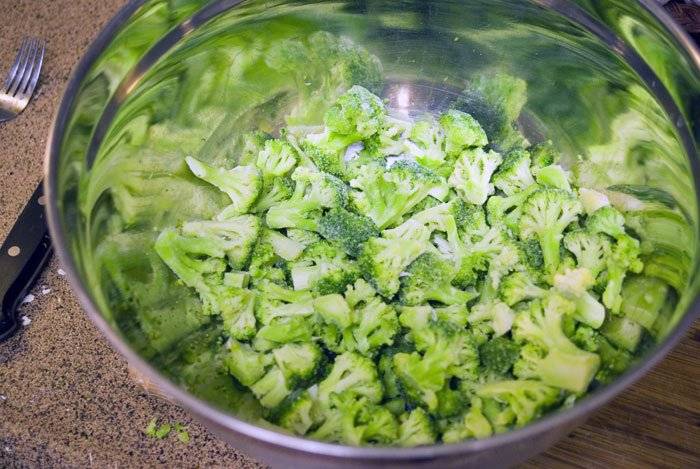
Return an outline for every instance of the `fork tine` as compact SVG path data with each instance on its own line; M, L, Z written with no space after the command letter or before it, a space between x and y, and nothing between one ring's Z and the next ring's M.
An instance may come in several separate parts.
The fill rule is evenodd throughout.
M24 38L19 49L14 62L7 76L4 84L2 90L4 91L8 90L16 75L20 64L29 46L30 38Z
M32 54L23 78L20 84L17 89L17 96L21 98L25 96L25 91L30 81L34 74L36 69L39 64L40 59L40 55L42 52L42 48L41 43L39 39L34 39L33 46Z
M13 96L16 92L19 85L24 77L25 72L31 58L31 55L34 49L34 39L30 39L30 42L28 46L25 50L18 68L17 73L14 79L7 89L6 91L8 95Z
M35 58L34 65L30 78L26 87L21 97L29 99L33 94L39 78L43 63L43 60L45 52L45 43L40 40L38 41L39 47L38 53Z

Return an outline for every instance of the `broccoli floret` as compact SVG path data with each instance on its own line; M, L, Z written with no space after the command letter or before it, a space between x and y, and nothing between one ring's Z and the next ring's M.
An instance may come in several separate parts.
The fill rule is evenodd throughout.
M430 417L427 412L420 407L409 412L402 414L400 418L401 421L399 427L397 445L405 447L410 447L424 445L429 445L435 443L437 437L435 427Z
M466 305L450 305L450 306L434 308L434 313L437 320L454 325L455 326L461 328L465 327L468 321L468 317L469 313Z
M603 305L587 291L594 285L595 281L589 270L582 268L569 269L554 276L553 285L560 293L576 305L576 311L574 317L581 322L595 329L600 327L605 319L605 309Z
M520 220L524 203L540 186L533 184L521 191L508 196L495 195L488 198L486 205L489 224L492 226L504 226L514 233L518 233Z
M269 351L285 343L302 342L308 342L312 340L314 333L315 325L312 319L307 316L292 315L278 318L263 326L259 329L254 339L252 344L255 349L259 351Z
M250 258L250 263L248 269L251 279L251 283L255 285L260 282L265 281L270 281L280 284L286 284L286 278L284 270L279 267L280 257L276 255L273 246L267 240L259 239L254 248Z
M504 337L496 337L479 346L479 356L486 372L491 375L507 375L520 355L520 345L511 340Z
M362 140L370 137L378 132L384 122L385 114L384 106L380 98L361 86L354 86L344 94L329 108L324 117L324 123L330 131L342 135L356 135L358 140Z
M474 325L481 323L486 323L493 332L496 337L502 336L510 330L513 324L515 314L507 304L499 301L490 301L492 302L479 303L473 307L468 319L470 324Z
M479 439L488 437L493 434L493 430L488 420L482 413L482 400L476 397L471 399L471 405L469 411L461 418L451 423L444 432L441 439L445 443L455 443L467 439L474 438Z
M506 154L501 165L493 176L492 181L495 187L504 192L507 196L511 196L516 193L524 190L535 183L535 181L530 171L531 161L529 151L522 149L517 149Z
M294 193L295 185L294 181L288 177L280 177L274 179L268 184L263 186L260 195L253 206L251 211L259 214L280 203L292 197Z
M269 187L270 183L276 179L287 175L293 170L297 163L297 159L295 150L290 144L283 140L275 139L270 139L265 142L263 150L258 155L256 162L256 166L261 174L264 186Z
M520 302L542 297L546 294L547 290L534 282L530 274L522 272L514 272L502 280L499 290L499 295L507 305L512 306Z
M286 405L283 404L283 408L276 412L276 423L282 427L298 435L305 435L308 430L320 422L320 416L315 402L311 395L308 391L304 391L297 396Z
M272 137L261 131L255 131L242 134L236 139L237 149L239 150L238 163L240 165L247 166L254 165L260 152L264 149L265 142Z
M591 189L583 188L578 189L579 198L587 215L590 215L599 209L610 205L610 202L607 196L603 193Z
M625 222L625 218L618 210L611 206L606 206L600 208L588 216L586 223L586 229L592 233L600 233L605 234L617 239L626 235L624 227Z
M377 296L365 302L361 309L356 309L356 316L359 320L352 332L356 350L365 355L370 355L383 345L392 345L394 336L398 333L399 327L399 323L394 308L381 301Z
M229 196L231 203L218 217L225 218L248 212L259 195L262 186L262 178L258 170L252 166L238 166L230 170L214 167L188 156L186 162L193 174L199 178L213 185Z
M580 349L565 335L562 329L562 319L565 314L573 314L575 305L555 294L551 294L541 300L534 300L529 308L518 313L513 324L513 338L520 343L528 342L521 351L521 357L515 365L514 372L517 377L527 379L534 378L541 379L544 383L579 393L585 391L599 366L600 360L597 355Z
M532 236L536 236L542 249L546 272L551 276L557 271L560 260L560 242L567 226L576 220L582 209L580 203L576 197L566 191L550 188L542 188L533 193L524 203L519 225L520 234L523 239Z
M610 254L607 258L606 280L605 287L602 298L604 305L614 314L619 314L622 303L622 290L623 282L628 272L639 273L643 270L643 264L639 258L640 252L639 241L627 235L622 235L613 246Z
M318 230L319 234L326 239L337 243L344 249L346 253L354 257L360 256L363 244L370 238L379 236L379 231L376 226L370 218L356 214L341 208L335 208L327 212L319 221Z
M366 302L373 298L377 293L372 286L362 279L358 279L353 286L349 284L344 294L346 300L350 307L354 308L362 302Z
M308 246L317 242L321 240L321 238L316 232L306 230L289 228L286 231L287 237L305 246Z
M361 256L358 261L364 278L373 285L377 292L386 298L391 298L399 290L400 284L399 278L404 269L416 259L427 248L427 243L411 239L396 239L372 238L365 243Z
M281 369L286 381L293 387L297 387L301 383L306 382L319 373L318 371L322 358L322 353L319 347L313 343L289 343L273 350L272 354L277 365Z
M343 207L347 201L347 188L342 181L329 174L315 171L305 167L298 167L292 174L292 179L296 182L295 191L291 198L271 207L268 211L266 217L267 225L271 228L298 228L313 231L318 230L318 222L323 208Z
M546 187L551 187L570 192L571 188L569 181L569 175L560 165L554 164L549 166L539 169L536 176L537 183Z
M434 189L442 184L442 180L438 176L414 162L403 160L395 163L387 171L382 167L371 165L366 165L361 168L356 178L350 181L351 187L358 189L350 193L352 203L357 211L373 220L377 227L381 229L385 228L400 221L402 216L420 202Z
M319 383L318 398L322 404L328 405L332 394L348 393L354 396L365 396L369 402L376 403L382 400L383 390L374 362L370 359L353 352L346 352L335 357L335 362L328 376Z
M299 257L306 247L302 244L292 239L291 239L275 230L265 229L263 236L264 240L270 243L276 255L287 261L292 261Z
M256 335L256 319L254 314L255 300L255 293L249 289L226 287L222 287L216 291L220 292L218 304L224 328L232 338L242 340L249 339Z
M291 277L295 290L303 290L310 289L322 295L332 293L339 293L344 291L347 285L351 284L361 275L356 263L349 259L340 248L326 241L321 241L307 247L299 258L290 265Z
M445 162L445 154L443 150L445 136L442 129L432 116L428 116L414 123L410 132L409 153L423 166L433 169L439 168Z
M249 284L250 278L249 272L241 271L231 271L225 273L223 277L223 284L225 287L240 288L247 288Z
M263 407L269 408L273 408L280 404L291 392L287 385L284 374L280 368L276 366L272 366L262 378L250 386L250 389Z
M498 381L485 384L477 388L477 395L483 399L492 399L512 413L514 424L519 427L523 426L540 416L542 412L556 404L559 400L559 390L538 381L528 380L513 380L509 381Z
M552 142L548 140L532 147L530 151L532 163L531 170L533 174L537 174L540 169L547 167L558 162L559 160L559 155Z
M404 276L401 277L401 289L399 293L399 300L406 305L416 305L434 301L440 302L447 305L458 304L465 305L478 295L475 291L464 291L452 286L451 283L456 273L453 266L436 255L431 253L424 253L409 265Z
M452 157L457 157L463 150L475 147L482 147L488 144L488 140L486 134L477 120L469 114L463 112L458 110L452 109L443 114L440 118L439 122L444 132L444 146L446 155Z
M438 353L427 353L423 356L417 352L411 353L398 353L393 356L393 368L403 392L411 403L424 405L434 411L438 406L437 392L444 387L447 367L442 355Z
M633 353L635 352L641 340L644 331L642 326L638 323L626 317L613 316L607 320L601 329L601 333L611 342L615 345Z
M334 293L316 298L313 302L315 310L323 320L326 323L334 325L342 331L350 327L355 322L354 312L350 307L344 297L340 294Z
M229 351L225 359L225 363L228 370L243 386L251 386L263 377L266 369L273 361L270 355L257 352L251 348L248 344L242 343L235 340L230 340Z
M246 265L261 230L261 224L259 219L251 215L242 215L222 221L194 221L183 224L181 231L183 236L193 239L197 239L197 243L205 243L209 245L208 252L204 253L212 257L226 257L233 268L239 269Z
M480 148L464 150L455 163L454 171L447 182L453 187L459 196L467 202L478 205L483 205L489 196L494 193L494 187L491 183L491 177L501 163L502 159L501 155L492 150L487 152Z
M585 230L574 230L569 232L564 236L563 243L567 250L574 254L578 266L587 269L595 279L601 271L605 269L606 265L606 260L610 253L611 249L611 241L604 235L591 233Z

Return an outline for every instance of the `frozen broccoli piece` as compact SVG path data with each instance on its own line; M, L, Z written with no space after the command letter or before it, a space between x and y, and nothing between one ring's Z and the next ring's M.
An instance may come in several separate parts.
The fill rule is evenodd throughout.
M261 224L259 219L251 215L242 215L222 221L193 221L183 224L181 232L184 237L194 240L201 245L208 244L208 251L200 253L215 257L226 257L233 268L239 269L246 265L261 230Z
M477 120L469 114L463 112L458 110L452 109L443 114L440 118L439 121L444 133L444 143L445 153L451 157L457 157L464 150L476 147L482 147L488 144L488 140L486 134Z
M493 375L507 375L520 355L520 345L511 340L504 337L496 337L479 346L479 356L486 373Z
M352 326L355 320L354 316L354 312L350 307L344 297L339 294L335 293L315 298L313 302L315 310L323 320L325 322L337 326L341 331Z
M317 242L321 240L321 238L316 232L299 229L288 228L286 231L287 237L305 246L308 246Z
M586 221L586 229L592 233L600 233L605 234L617 239L626 235L624 227L625 222L625 218L618 210L611 206L604 206L589 215Z
M250 389L263 407L268 408L273 408L280 404L291 392L287 385L284 374L280 368L276 366L272 366L265 374L262 378L250 386Z
M611 241L604 235L591 233L585 230L574 230L569 232L564 236L563 243L567 250L574 254L578 266L588 270L594 278L597 278L598 274L606 268L606 259L610 255L611 247Z
M243 386L251 386L264 376L266 368L272 364L272 357L267 354L260 353L254 350L247 344L239 342L231 339L228 353L225 359L225 363L228 370Z
M516 341L522 344L528 343L521 349L521 357L515 365L514 370L515 375L522 379L539 379L547 384L579 393L584 392L600 366L600 358L595 354L580 349L564 334L562 327L562 319L564 315L574 313L575 305L555 294L551 294L541 300L531 302L529 308L518 313L513 324L513 336Z
M530 150L532 164L531 165L531 170L533 174L537 174L540 169L547 167L556 163L559 161L559 154L554 147L552 142L548 140L533 146Z
M287 175L293 170L297 163L297 158L295 150L290 144L283 140L277 139L272 139L265 141L263 150L260 151L256 160L256 166L261 174L264 186L269 187L270 183L276 179Z
M578 268L576 269L569 269L554 276L553 285L562 295L571 301L576 305L576 311L574 317L581 322L595 329L599 328L602 325L606 315L604 306L594 297L587 290L594 286L595 280L590 271L584 268Z
M400 446L409 447L434 444L437 438L436 430L431 418L425 410L421 408L417 408L409 412L407 412L401 415L400 420L401 420L398 431L398 439L396 443Z
M559 164L553 164L540 169L537 173L536 178L538 184L547 187L551 187L566 191L571 191L571 185L570 185L568 172L564 170Z
M294 181L288 177L281 177L273 179L269 184L264 185L258 198L251 209L251 211L259 214L266 211L272 207L292 197L294 193L295 185Z
M304 435L314 426L320 423L322 418L315 402L311 395L308 391L304 391L289 402L282 405L282 409L276 411L276 423L280 426L292 432L297 435Z
M493 332L496 337L502 336L510 330L514 320L515 314L507 304L499 301L490 301L492 302L478 303L473 307L468 319L470 324L486 323Z
M517 427L521 427L540 416L542 412L556 404L559 400L559 390L538 381L528 380L513 380L509 381L498 381L485 384L477 388L477 395L483 399L492 399L512 413L513 422Z
M347 201L347 188L342 181L329 174L320 172L304 167L298 167L292 174L292 179L296 182L295 191L291 198L271 207L268 211L266 217L267 225L271 228L298 228L313 231L318 230L318 222L323 208L343 207Z
M226 218L248 212L256 200L262 187L262 179L258 170L252 166L238 166L230 170L211 166L192 157L186 157L186 162L193 174L199 178L213 185L229 196L231 203L218 218Z
M358 260L363 277L374 286L378 293L387 298L393 297L400 287L399 277L406 267L422 254L427 247L427 242L410 239L398 239L372 238L365 243L360 259Z
M492 178L493 185L509 196L524 190L535 183L535 181L530 171L531 161L529 151L522 149L516 149L507 153L498 169Z
M384 303L378 297L374 297L363 302L361 307L355 306L355 317L357 321L356 325L352 329L352 335L355 349L364 355L371 355L382 346L393 344L394 336L398 333L399 325L396 313L393 307Z
M542 249L546 272L551 276L558 270L560 259L560 243L565 229L573 222L577 220L582 208L577 198L568 192L559 189L547 188L542 188L533 193L524 203L519 225L521 238L527 238L531 236L536 236Z
M431 253L424 253L409 265L404 276L401 277L401 289L399 293L399 300L405 305L416 305L426 303L430 301L436 301L448 305L458 304L465 305L478 295L475 291L465 291L452 286L451 283L456 273L453 266L436 255Z
M536 283L528 273L522 272L514 272L503 279L499 288L499 295L507 305L512 306L523 301L539 298L543 297L548 291Z
M443 149L444 145L445 137L444 133L441 127L432 116L427 116L414 123L410 131L409 153L414 157L417 162L426 167L433 169L439 168L445 161L445 153Z
M376 403L381 401L383 394L383 388L374 363L372 360L354 352L346 352L336 357L334 364L328 376L319 383L318 398L322 404L327 405L331 402L332 394L348 393L354 396L366 397L369 402Z
M392 165L388 170L374 165L368 165L361 167L356 178L350 181L350 186L357 190L350 192L351 201L356 211L372 219L378 228L383 229L400 221L402 216L425 198L434 189L442 184L442 180L436 174L414 162L402 160Z
M263 351L271 350L282 344L297 342L311 342L314 332L314 325L312 320L309 316L295 315L281 317L273 320L259 329L253 342L253 346L256 350Z
M501 155L492 150L487 152L480 148L464 150L457 160L455 164L454 170L448 181L460 197L467 202L478 205L483 205L489 196L494 193L494 187L491 181L491 177L501 163L502 159Z
M290 265L291 278L295 289L300 290L312 289L322 295L332 293L339 293L344 291L347 285L354 283L361 273L354 261L350 260L339 247L326 241L320 241L307 247L299 258Z
M236 339L243 340L249 339L255 336L256 330L256 319L254 314L255 298L255 293L250 290L241 288L219 287L215 291L220 292L218 304L224 328L230 336Z
M324 123L331 132L342 135L356 135L358 140L362 140L370 137L378 132L384 122L385 114L384 105L380 98L361 86L353 86L334 103L327 111L324 117Z
M445 443L455 443L467 439L474 438L479 439L488 437L493 434L493 430L488 420L482 413L482 400L476 397L471 399L471 405L469 411L461 418L451 423L444 432L441 439Z
M303 244L291 239L275 230L266 229L263 233L264 240L269 242L276 255L287 261L292 261L296 259L301 255L305 248Z
M621 293L624 280L628 272L639 273L643 270L643 262L639 259L640 251L639 241L627 235L623 235L615 242L607 259L607 266L605 278L605 289L602 296L603 304L614 314L618 314L622 305L622 297Z
M289 343L273 350L272 352L275 362L282 372L286 380L292 387L296 387L301 383L306 382L318 374L319 368L322 361L322 353L319 347L311 342L306 343Z
M370 238L379 236L379 231L374 223L370 218L360 215L354 213L341 208L335 208L328 211L319 221L318 230L319 234L329 241L337 242L345 251L349 255L356 257L360 255L362 249L362 245Z

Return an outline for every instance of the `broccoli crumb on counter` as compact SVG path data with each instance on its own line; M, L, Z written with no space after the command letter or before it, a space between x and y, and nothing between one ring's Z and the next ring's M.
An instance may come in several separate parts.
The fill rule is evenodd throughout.
M645 270L647 247L640 242L641 222L632 230L626 223L627 214L614 207L605 193L575 185L550 141L532 146L514 124L524 103L524 82L512 77L499 75L473 81L458 109L410 120L393 113L380 98L361 85L350 86L310 125L295 125L302 110L286 121L291 125L275 136L254 132L242 138L248 142L236 166L223 166L188 155L182 163L194 181L222 195L227 204L213 217L177 223L157 231L154 251L166 266L152 275L173 275L199 299L196 315L203 324L219 325L216 350L195 358L185 351L189 366L201 366L205 357L215 358L231 389L246 390L267 421L292 434L350 445L414 446L486 437L523 426L552 410L568 406L592 389L610 382L631 365L638 350L654 335L671 289L668 269ZM160 440L173 431L186 444L190 436L182 424L160 424L153 418L144 433Z

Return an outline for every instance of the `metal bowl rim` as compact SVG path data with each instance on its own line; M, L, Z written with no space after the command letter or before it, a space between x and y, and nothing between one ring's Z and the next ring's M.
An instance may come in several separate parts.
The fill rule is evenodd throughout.
M592 393L571 408L549 414L524 427L485 439L410 448L384 447L356 447L327 443L290 435L246 422L215 408L174 384L132 350L109 325L88 293L81 280L66 241L57 203L58 162L63 134L75 98L82 82L94 62L104 50L121 27L147 0L130 0L106 25L87 50L72 72L59 106L54 116L46 146L44 188L48 198L47 215L50 234L60 262L66 272L69 283L90 318L113 346L140 372L151 379L168 395L189 410L222 427L272 446L312 454L339 458L407 461L429 459L476 453L518 443L557 428L561 428L590 414L637 381L653 367L676 345L695 319L700 316L700 295L696 295L685 314L665 340L653 352L610 384ZM674 38L691 60L697 76L700 76L700 53L691 39L654 0L638 0ZM693 174L696 188L700 182L700 174ZM547 0L533 0L538 3L548 4ZM700 202L700 193L696 191L696 197Z

